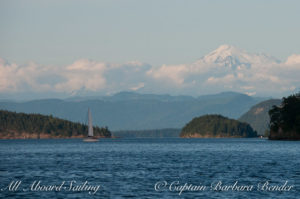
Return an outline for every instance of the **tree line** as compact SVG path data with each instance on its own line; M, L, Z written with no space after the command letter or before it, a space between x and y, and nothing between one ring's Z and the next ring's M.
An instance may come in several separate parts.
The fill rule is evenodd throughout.
M52 116L53 115L47 116L39 114L31 114L19 113L2 110L0 110L0 135L4 136L12 133L17 134L25 133L30 134L36 134L38 138L39 134L47 134L54 137L62 137L83 136L87 136L88 130L88 126L84 124L76 122L72 122L67 120L57 118ZM96 126L94 129L94 135L101 137L111 137L111 133L107 127L101 127Z
M300 92L296 93L298 94L294 94L287 97L284 97L280 106L273 106L273 108L269 111L270 119L270 131L269 138L272 139L300 139Z
M183 137L197 136L197 135L206 137L255 137L257 136L257 132L253 130L251 126L249 124L232 119L230 119L221 115L205 115L203 116L194 118L194 119L184 126L184 127L181 132L180 136Z

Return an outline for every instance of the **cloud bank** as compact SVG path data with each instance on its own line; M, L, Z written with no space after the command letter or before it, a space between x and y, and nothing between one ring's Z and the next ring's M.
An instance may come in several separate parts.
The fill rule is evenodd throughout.
M63 93L67 96L78 94L110 94L126 90L137 91L147 93L167 93L176 95L180 94L191 95L195 96L225 91L233 91L245 93L249 95L272 96L280 96L299 91L300 85L300 55L292 55L288 57L286 62L282 62L270 56L263 54L252 54L244 51L232 46L223 45L202 58L191 64L153 66L140 62L136 61L120 64L99 62L86 59L78 60L69 65L63 66L46 66L31 62L26 64L20 65L0 59L0 94L10 93L27 92L37 93L42 92Z

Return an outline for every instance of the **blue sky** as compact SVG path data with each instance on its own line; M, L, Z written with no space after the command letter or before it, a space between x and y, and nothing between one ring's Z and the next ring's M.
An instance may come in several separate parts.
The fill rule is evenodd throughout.
M15 64L21 67L25 65L29 67L31 62L42 67L54 67L58 74L66 71L59 71L59 67L66 68L79 60L91 60L101 63L110 63L123 65L133 61L138 61L148 66L155 67L192 64L203 56L216 49L223 44L233 45L252 53L267 53L285 62L288 57L293 54L300 54L300 27L299 23L300 15L300 1L294 0L253 0L249 1L231 0L196 0L182 1L176 0L84 0L28 0L24 1L14 0L0 0L0 57L7 66ZM175 94L206 93L209 91L192 91L186 93L181 90L167 88L156 92ZM84 89L102 92L103 86L96 86L92 83L78 86L67 89ZM21 90L9 85L8 78L0 86L0 93L13 92ZM140 87L147 82L140 79L124 88L125 89ZM66 78L69 74L63 77L58 77L56 73L50 81L54 82ZM299 88L299 82L294 82L284 87L294 87ZM107 82L106 74L101 74L100 83ZM105 89L105 93L112 93L124 87L118 89ZM26 82L32 91L36 89L31 83ZM270 93L270 95L280 96L284 93ZM60 89L43 85L49 89ZM146 92L155 92L154 88L150 89ZM210 92L216 92L223 89L215 89ZM213 77L210 73L205 78ZM252 92L264 94L262 92L250 91ZM157 74L149 72L150 68L147 74ZM5 67L6 72L10 67ZM152 87L157 84L152 82ZM118 76L110 74L108 76Z
M270 1L258 0L244 1L234 0L219 1L211 0L203 1L153 0L149 1L139 0L107 0L103 1L83 0L62 1L28 0L24 1L12 0L0 0L0 24L1 28L0 39L0 56L21 64L27 61L35 61L42 64L68 64L77 59L86 58L102 61L116 62L120 63L133 60L137 60L157 65L166 64L176 64L192 62L222 44L234 45L252 52L265 52L284 60L292 53L300 53L300 27L299 23L300 15L300 1L282 0L274 0Z

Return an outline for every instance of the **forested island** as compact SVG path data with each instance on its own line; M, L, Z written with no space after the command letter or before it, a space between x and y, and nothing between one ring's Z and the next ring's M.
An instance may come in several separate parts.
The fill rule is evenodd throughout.
M274 140L300 140L300 92L298 93L285 98L284 97L280 106L273 106L273 108L269 111L270 119L270 130L269 139Z
M56 118L52 116L46 116L39 114L28 114L12 112L0 110L0 139L19 139L36 138L40 139L45 138L82 138L87 136L88 129L87 125L79 123L71 122L67 120ZM107 127L101 128L96 126L94 129L94 135L99 138L102 137L109 138L111 137L111 133Z
M189 138L216 138L214 137L221 138L226 137L239 138L246 137L244 138L253 137L257 137L257 132L253 130L249 124L245 123L219 115L205 115L203 116L194 118L194 119L184 126L180 134L180 137Z

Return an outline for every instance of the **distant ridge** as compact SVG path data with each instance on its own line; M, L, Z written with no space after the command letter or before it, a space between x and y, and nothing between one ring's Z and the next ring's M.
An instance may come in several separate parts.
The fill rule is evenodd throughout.
M258 133L258 135L264 135L266 130L270 129L269 128L269 126L270 118L268 112L274 105L278 106L281 102L281 100L277 99L270 99L272 100L267 100L259 103L255 105L248 111L239 118L239 121L246 122L250 124Z
M75 98L66 100L52 99L35 100L24 102L0 102L0 109L19 112L30 113L37 113L46 115L50 115L76 122L85 122L82 116L86 114L86 110L90 107L93 111L93 124L100 126L109 126L111 130L141 130L152 129L175 128L182 128L188 121L197 116L207 114L220 114L228 117L237 119L252 106L260 102L257 99L244 94L231 92L225 92L213 95L199 96L201 97L183 96L157 95L153 94L142 94L131 92L122 92L115 95L90 99L80 98L79 100Z

